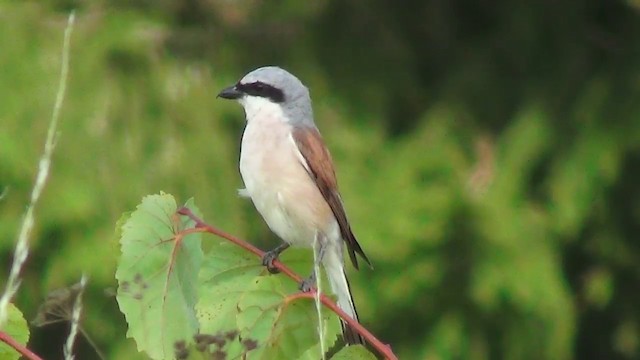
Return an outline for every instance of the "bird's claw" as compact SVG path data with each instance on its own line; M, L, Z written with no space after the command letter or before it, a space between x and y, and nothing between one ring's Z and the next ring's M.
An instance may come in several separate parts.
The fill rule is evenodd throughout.
M275 268L274 262L283 251L287 249L290 245L288 243L284 243L269 251L265 252L262 258L262 265L266 267L268 271L272 274L276 274L281 271L276 267Z
M316 287L316 277L314 272L312 275L305 279L301 281L299 288L302 292L309 292Z
M280 271L276 266L275 268L274 262L278 257L279 253L278 251L270 250L272 251L267 251L262 258L262 265L266 267L270 274L276 274L280 272Z

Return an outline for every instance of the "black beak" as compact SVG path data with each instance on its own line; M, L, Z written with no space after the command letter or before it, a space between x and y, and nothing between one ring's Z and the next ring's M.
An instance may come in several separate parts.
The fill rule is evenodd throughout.
M242 91L238 90L236 86L235 85L226 88L221 91L217 96L218 98L229 99L236 99L240 98L245 95Z

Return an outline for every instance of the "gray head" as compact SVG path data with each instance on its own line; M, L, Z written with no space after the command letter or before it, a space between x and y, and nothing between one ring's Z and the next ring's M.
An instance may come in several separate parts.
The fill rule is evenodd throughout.
M223 89L218 95L220 98L237 100L246 108L256 101L267 101L280 106L290 123L297 124L296 123L313 125L313 117L309 92L306 86L295 76L281 68L273 66L266 66L252 71L239 80L237 84Z

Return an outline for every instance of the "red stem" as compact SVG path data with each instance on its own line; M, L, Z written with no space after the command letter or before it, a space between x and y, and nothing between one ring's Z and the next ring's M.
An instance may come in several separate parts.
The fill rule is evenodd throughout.
M27 359L34 360L43 360L40 357L24 346L18 342L5 332L0 331L0 341L4 342L13 348L23 356Z
M341 309L328 297L321 293L320 299L323 304L339 316L361 335L379 354L390 360L397 360L397 356L393 352L390 346L383 343L357 321L352 318ZM264 256L265 252L243 240L207 224L193 213L190 209L183 207L178 209L177 213L188 217L195 222L195 227L228 240L261 258ZM302 282L303 278L294 272L277 259L273 263L274 267L298 283ZM304 292L295 294L288 297L289 300L305 298L313 299L317 290L314 288L309 292Z
M178 214L186 216L193 220L196 228L200 228L208 232L228 240L262 258L264 256L265 252L261 250L249 243L243 240L207 224L201 219L194 214L193 214L191 210L185 207L181 207L177 212ZM280 271L299 283L304 279L287 267L277 259L272 264Z
M320 302L342 318L348 325L354 329L377 351L387 359L393 360L397 360L397 358L389 345L383 343L357 321L351 317L340 308L339 308L337 304L324 294L320 294ZM303 292L294 294L287 297L288 301L305 298L308 299L315 299L315 294L316 290L315 288L308 292Z

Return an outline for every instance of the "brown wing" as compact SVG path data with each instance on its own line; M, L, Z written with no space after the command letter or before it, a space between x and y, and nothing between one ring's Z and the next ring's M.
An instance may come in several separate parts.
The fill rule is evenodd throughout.
M326 147L318 130L314 127L298 127L293 130L292 135L293 139L306 163L305 166L326 201L329 205L338 223L342 237L346 243L350 258L355 268L358 269L358 263L355 253L359 254L371 267L371 263L360 246L351 230L338 189L336 176L331 157Z

